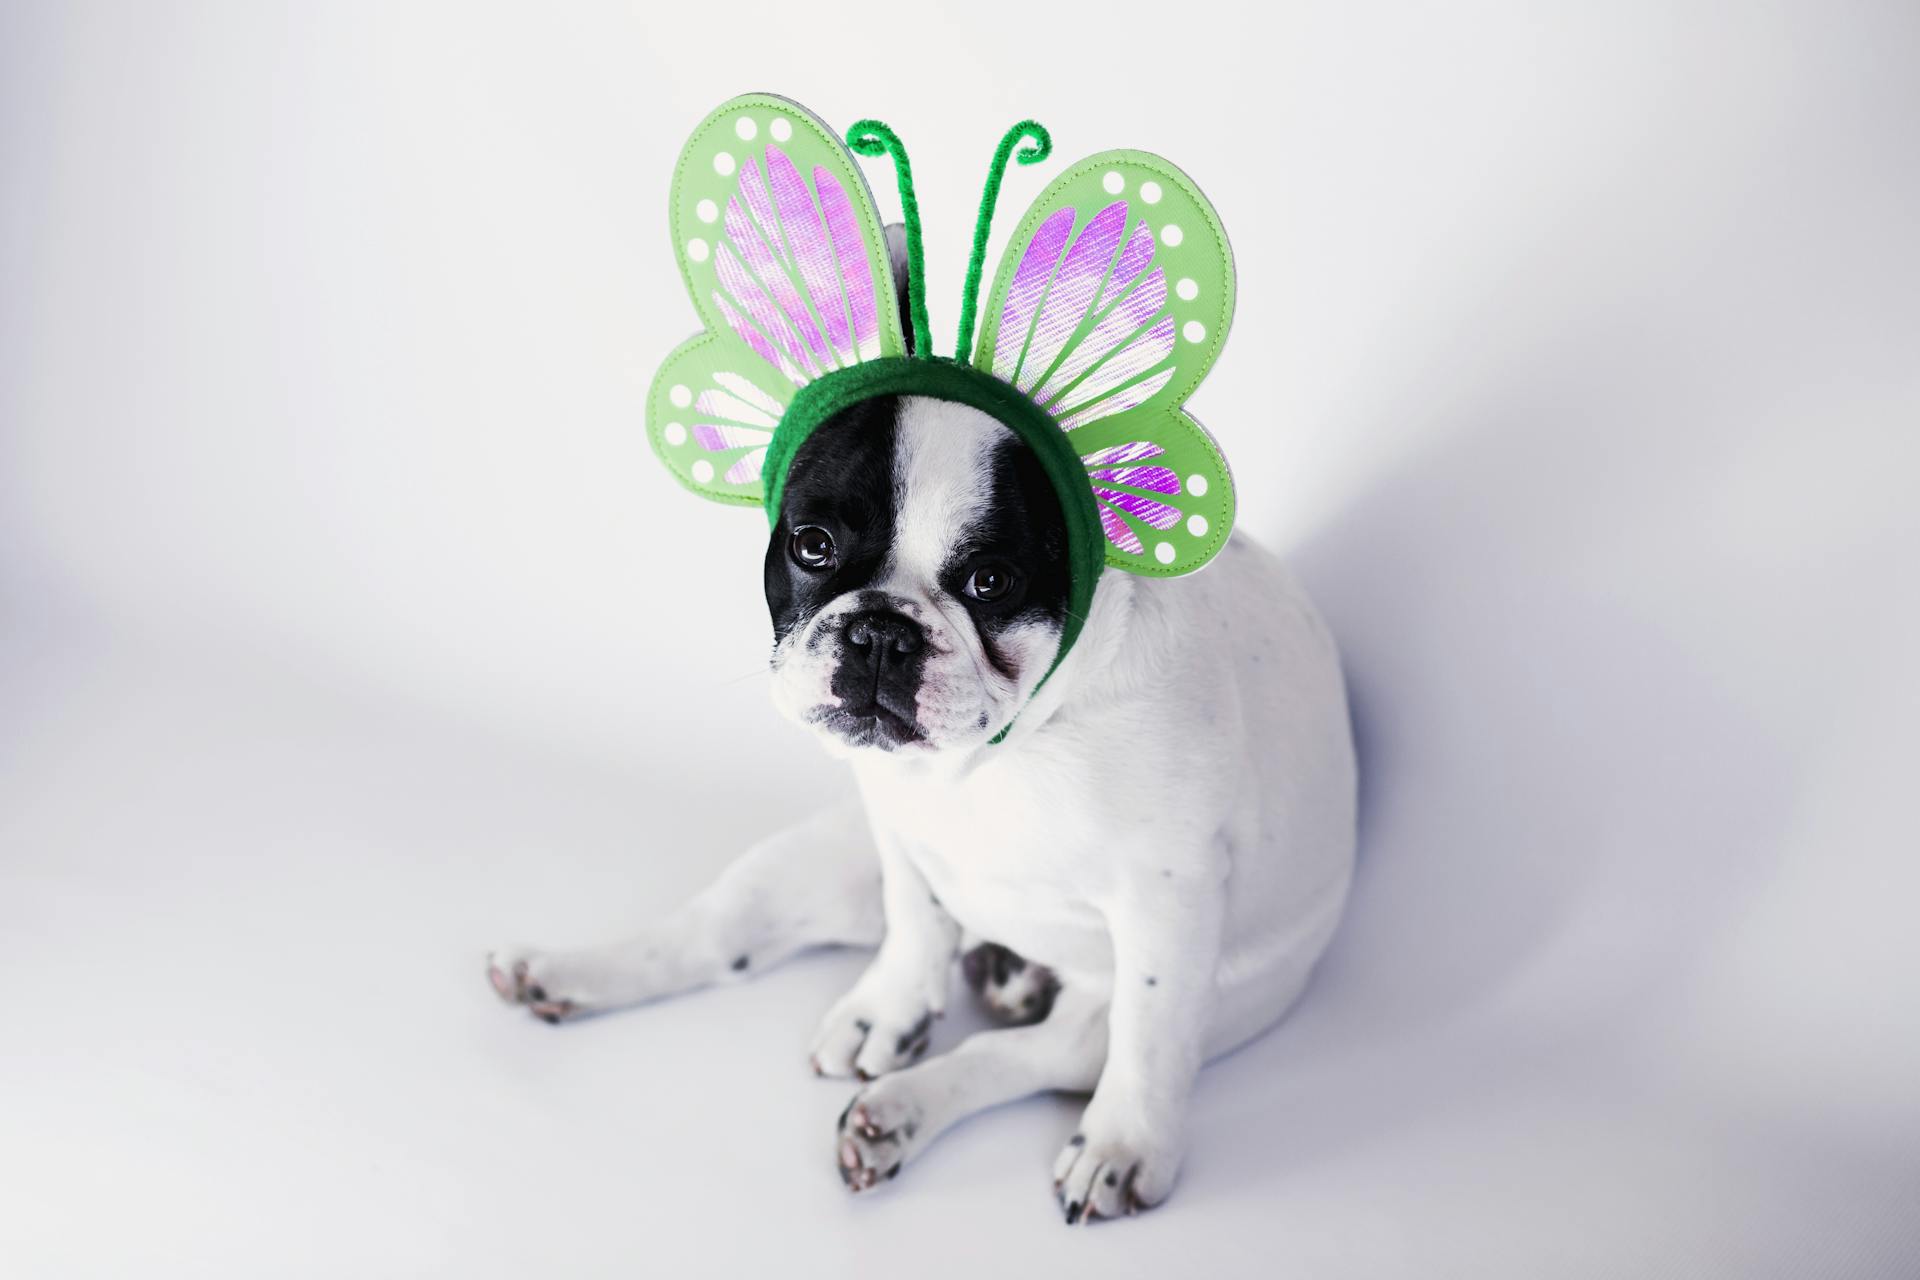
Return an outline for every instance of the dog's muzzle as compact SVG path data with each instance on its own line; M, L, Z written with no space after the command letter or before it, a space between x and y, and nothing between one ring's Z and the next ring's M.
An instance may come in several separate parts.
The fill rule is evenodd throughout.
M924 738L915 709L925 661L925 632L917 622L892 610L867 610L848 615L841 624L839 637L840 659L829 687L840 703L823 711L817 719L856 745L877 745L888 748Z

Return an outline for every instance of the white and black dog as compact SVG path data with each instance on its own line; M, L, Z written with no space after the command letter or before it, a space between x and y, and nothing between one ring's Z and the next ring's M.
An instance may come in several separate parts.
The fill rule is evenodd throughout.
M973 1112L1045 1090L1093 1093L1053 1172L1067 1221L1111 1217L1162 1201L1182 1164L1187 1103L1199 1066L1269 1028L1297 999L1342 912L1354 860L1356 775L1341 669L1330 633L1277 559L1238 534L1202 574L1167 580L1103 573L1081 637L1049 679L1068 601L1061 506L1033 453L993 417L951 402L904 396L860 403L813 432L794 456L763 568L775 639L771 663L776 704L852 763L864 804L820 814L751 848L683 909L627 943L583 951L501 950L489 958L495 990L548 1021L650 1000L764 970L806 948L837 943L879 947L860 980L826 1013L810 1049L815 1071L868 1082L842 1114L834 1141L840 1174L855 1191L892 1177L944 1130ZM942 1014L964 938L963 973L1005 1025L922 1062L932 1019Z

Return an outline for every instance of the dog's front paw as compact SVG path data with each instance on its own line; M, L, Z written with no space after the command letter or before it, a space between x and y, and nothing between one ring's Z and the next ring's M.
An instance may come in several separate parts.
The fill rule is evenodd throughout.
M855 1096L840 1116L836 1136L836 1155L842 1179L851 1191L860 1192L894 1177L917 1148L925 1111L910 1089L898 1087L903 1076L882 1080Z
M541 1020L554 1024L592 1011L597 1003L589 984L564 955L516 947L496 950L488 955L488 980L497 994L510 1004L525 1007Z
M810 1064L817 1075L871 1080L918 1060L929 1045L934 1012L916 996L889 995L870 992L865 981L835 1004L821 1023L810 1050Z
M1056 1194L1067 1223L1117 1217L1157 1206L1170 1193L1183 1156L1178 1141L1157 1141L1137 1133L1124 1134L1094 1118L1091 1107L1080 1129L1063 1148L1053 1169Z

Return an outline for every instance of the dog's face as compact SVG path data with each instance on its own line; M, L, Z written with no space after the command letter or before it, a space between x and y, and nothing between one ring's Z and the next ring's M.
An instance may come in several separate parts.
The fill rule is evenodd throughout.
M765 560L765 587L775 635L772 663L776 703L787 716L816 730L836 753L861 750L924 752L979 745L1010 721L1045 674L1057 652L1069 594L1065 523L1056 497L1032 451L998 421L967 406L917 397L884 397L853 406L814 431L792 460Z

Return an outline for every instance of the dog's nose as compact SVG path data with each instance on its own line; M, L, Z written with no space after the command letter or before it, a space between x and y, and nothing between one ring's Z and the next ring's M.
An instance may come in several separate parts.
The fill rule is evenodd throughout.
M867 611L852 615L845 625L844 636L848 645L857 650L867 652L885 662L894 655L906 656L918 652L924 641L924 633L917 623L901 614L888 611Z

